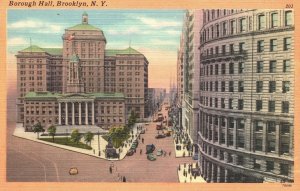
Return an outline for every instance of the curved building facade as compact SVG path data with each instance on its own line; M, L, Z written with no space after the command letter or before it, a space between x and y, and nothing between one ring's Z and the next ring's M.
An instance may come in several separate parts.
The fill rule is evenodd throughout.
M199 123L198 132L199 138L198 142L200 151L199 160L202 175L207 182L294 182L294 145L293 141L294 123L294 18L292 10L203 10L203 26L200 33L200 76Z

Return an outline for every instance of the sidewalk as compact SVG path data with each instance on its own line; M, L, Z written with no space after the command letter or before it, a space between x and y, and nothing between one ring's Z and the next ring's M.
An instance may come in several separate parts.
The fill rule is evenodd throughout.
M133 128L133 130L134 138L130 137L127 141L127 146L121 148L120 158L118 159L109 159L105 158L105 151L106 145L109 143L104 139L103 139L101 135L94 135L94 139L91 141L91 145L92 149L90 150L73 147L59 144L57 144L37 139L37 134L33 132L25 132L25 130L21 123L17 123L13 134L14 136L26 139L44 144L50 145L56 147L72 151L88 155L107 160L121 160L125 157L133 142L133 140L137 139L140 133L137 129L138 126L144 126L144 124L142 123L137 123ZM41 136L41 132L39 137L48 138L53 138L49 136ZM81 142L84 142L84 139L82 137ZM67 137L65 136L58 136L61 137ZM100 153L100 156L98 156L98 153ZM98 142L98 138L99 136L99 140ZM119 150L118 148L117 151Z
M176 144L175 140L173 140L174 142L175 152L175 156L178 157L189 157L193 155L189 155L189 152L185 146L184 148L184 144L179 144L181 143ZM176 149L176 146L181 146L181 149L179 150Z
M180 171L178 168L178 172L179 182L182 183L206 183L206 181L200 176L192 176L192 174L188 172L189 166L189 164L186 164L185 168L183 163L182 165L181 163L180 167ZM193 163L192 166L192 168L196 168L196 163ZM186 176L183 175L186 173Z

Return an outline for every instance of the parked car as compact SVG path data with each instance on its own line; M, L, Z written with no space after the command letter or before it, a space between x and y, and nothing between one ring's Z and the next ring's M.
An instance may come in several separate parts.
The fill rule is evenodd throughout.
M157 153L155 154L158 156L162 156L163 152L162 149L158 149Z
M148 154L147 155L147 159L151 161L155 161L156 159L156 157L152 154L154 153L150 153Z
M167 130L165 130L163 131L164 135L169 136L171 136L171 131Z
M70 167L69 174L70 175L77 175L78 173L78 169L75 167L71 168Z
M154 144L150 144L152 145L146 145L146 154L152 153L155 149L155 148Z
M156 139L165 138L167 136L163 134L159 134L155 136Z
M144 129L139 133L141 134L145 134L145 129Z
M145 123L145 125L149 125L149 123Z
M129 150L126 155L128 156L132 156L135 152L135 150L133 149L129 149Z

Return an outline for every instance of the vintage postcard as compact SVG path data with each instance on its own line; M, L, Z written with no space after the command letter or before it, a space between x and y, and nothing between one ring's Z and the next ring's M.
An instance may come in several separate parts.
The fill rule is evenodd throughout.
M298 34L296 30L297 10L295 2L223 1L139 1L59 0L41 1L6 0L1 5L2 24L1 31L1 124L1 189L6 190L215 190L230 190L240 188L244 190L298 190L299 162L297 143L299 134L297 122L298 72L297 59Z

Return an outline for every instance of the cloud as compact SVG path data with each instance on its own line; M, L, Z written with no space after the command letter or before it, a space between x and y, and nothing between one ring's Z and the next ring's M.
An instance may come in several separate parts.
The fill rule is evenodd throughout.
M28 20L23 20L12 23L8 25L8 29L16 29L20 30L25 29L35 29L30 31L32 32L39 33L62 33L63 29L63 27L59 25L53 23L40 21L41 20L30 19L26 19Z
M173 21L161 20L160 18L159 20L157 19L146 17L138 17L137 19L139 20L144 24L148 25L149 27L157 29L167 27L179 27L181 26L181 22Z
M13 38L9 38L7 42L7 45L10 46L18 46L26 44L28 44L28 40L23 39L25 38L19 37L15 37Z

